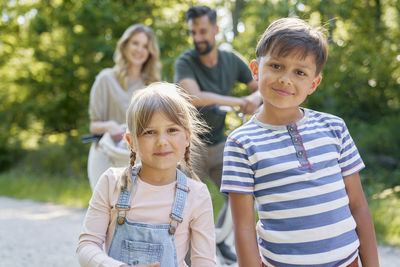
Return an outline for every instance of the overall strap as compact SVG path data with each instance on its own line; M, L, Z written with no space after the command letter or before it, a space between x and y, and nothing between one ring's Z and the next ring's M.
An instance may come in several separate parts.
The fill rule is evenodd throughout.
M122 210L124 213L124 215L126 215L126 210L127 212L130 208L131 193L131 189L126 188L126 189L120 191L120 192L117 204L114 206L117 208L118 212L118 218L117 220L118 224L122 225L124 223L125 219L125 217L127 216L121 216L120 213ZM140 166L132 168L132 188L137 178L137 174L140 169Z
M187 185L187 179L186 175L182 173L178 168L177 171L177 179L175 195L174 203L172 209L170 216L172 220L170 224L170 227L169 232L172 236L174 234L179 223L183 222L183 218L182 216L185 205L187 194L190 191L188 186ZM172 225L172 221L176 221L176 225Z

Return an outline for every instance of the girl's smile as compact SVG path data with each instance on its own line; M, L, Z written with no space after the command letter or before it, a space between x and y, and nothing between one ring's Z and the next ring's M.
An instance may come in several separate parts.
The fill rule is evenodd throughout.
M172 121L167 115L160 111L155 111L143 131L137 138L137 145L134 149L138 154L141 160L142 166L140 173L140 177L150 183L165 184L172 182L176 179L176 167L179 162L184 159L185 153L190 141L190 137L187 131L181 126Z
M159 153L154 153L155 157L156 156L164 157L172 154L172 152L157 152Z

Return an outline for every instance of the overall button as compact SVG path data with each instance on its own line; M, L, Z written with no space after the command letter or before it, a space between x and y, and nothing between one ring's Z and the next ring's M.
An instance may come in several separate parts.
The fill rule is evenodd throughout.
M299 141L299 138L297 137L293 137L292 140L295 144L296 143Z
M120 217L120 215L117 219L118 224L120 225L124 224L124 217Z
M298 157L302 157L304 153L302 152L304 151L298 151L297 154Z
M295 130L293 126L289 126L288 129L291 133L292 132Z

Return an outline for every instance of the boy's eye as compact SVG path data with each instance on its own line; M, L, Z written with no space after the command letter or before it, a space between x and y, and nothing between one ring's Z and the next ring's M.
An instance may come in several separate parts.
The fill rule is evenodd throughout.
M305 76L306 75L303 71L299 70L296 72L296 73L301 76Z

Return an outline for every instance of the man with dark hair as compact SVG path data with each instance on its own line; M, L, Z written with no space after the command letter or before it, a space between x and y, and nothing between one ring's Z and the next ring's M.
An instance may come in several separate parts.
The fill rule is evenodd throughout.
M207 150L195 159L194 171L202 179L210 177L219 189L221 184L223 157L223 151L226 138L224 134L225 120L225 113L220 111L219 106L240 107L242 111L250 114L254 113L262 101L257 89L257 83L253 80L250 69L237 53L217 49L215 38L219 30L216 24L216 11L205 6L190 7L186 14L190 34L193 39L195 49L186 51L181 54L175 63L174 82L178 83L184 90L192 96L192 102L199 110L202 117L211 128L210 133L202 137L207 143ZM236 97L231 94L235 82L245 83L252 94L245 97ZM223 242L217 245L224 257L236 262L236 256Z

